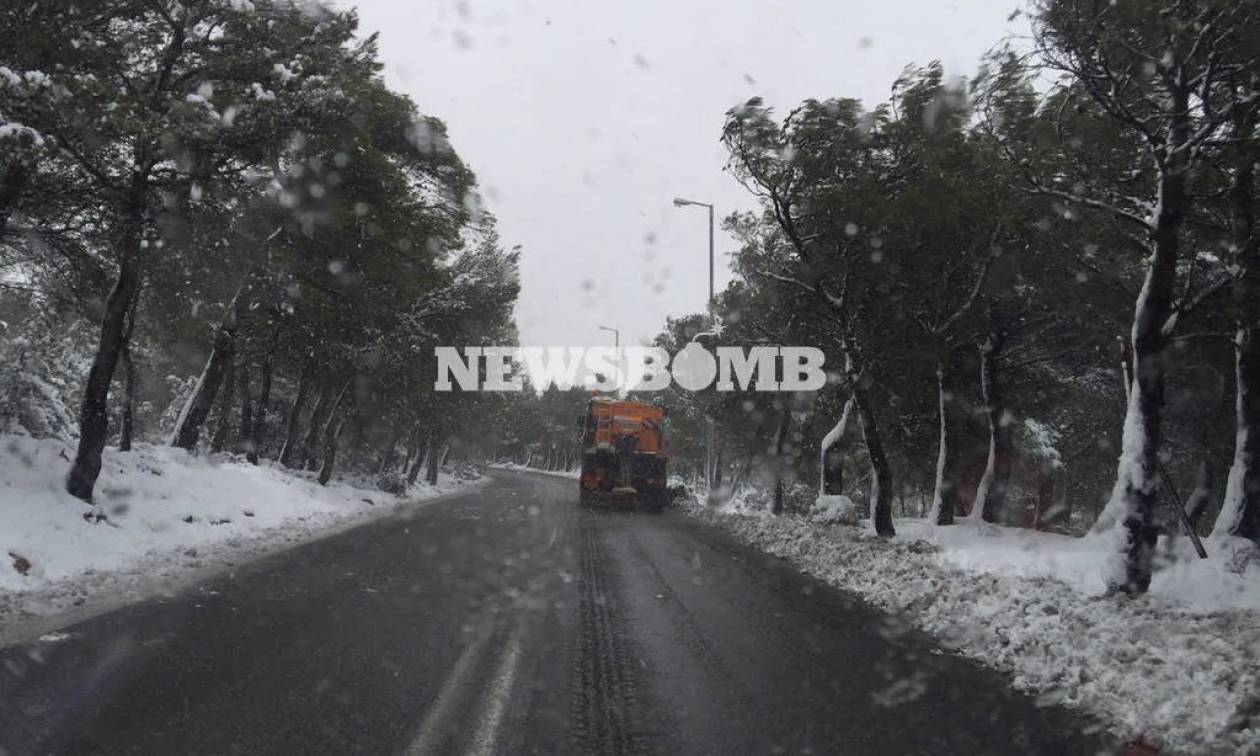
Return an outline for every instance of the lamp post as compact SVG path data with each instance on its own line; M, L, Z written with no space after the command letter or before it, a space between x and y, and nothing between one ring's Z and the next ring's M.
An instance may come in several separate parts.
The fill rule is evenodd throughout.
M612 332L614 336L614 346L617 362L617 372L620 372L619 334L619 330L610 326L599 325L597 329ZM619 396L621 395L621 387L619 386L614 389L614 395Z
M707 208L709 224L708 246L709 256L709 277L708 306L710 315L712 318L714 299L714 205L681 198L675 198L672 203L677 207L694 206Z
M708 312L712 321L715 315L714 308L714 208L712 204L677 197L672 200L675 207L684 207L691 206L707 208L708 212L709 227L708 231L709 273ZM715 442L715 424L712 417L708 417L706 429L705 469L706 485L712 487L715 470L714 448Z
M611 327L601 325L597 327L600 330L612 332L614 335L614 346L615 350L619 350L619 330Z

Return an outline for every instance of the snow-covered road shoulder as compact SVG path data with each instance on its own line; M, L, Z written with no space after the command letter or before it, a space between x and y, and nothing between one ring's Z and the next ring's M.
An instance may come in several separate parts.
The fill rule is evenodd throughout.
M248 559L393 512L416 501L460 490L474 483L443 477L437 486L418 485L405 497L335 481L324 487L305 474L266 465L255 466L216 455L201 458L171 447L140 444L131 452L107 451L92 507L64 492L63 478L74 447L64 442L0 435L0 642L11 641L45 617L90 613L183 587L190 577L240 564Z
M1032 566L1042 561L1026 541L1048 536L1002 528L987 534L971 522L934 530L923 523L898 522L899 537L886 542L857 527L819 525L795 516L772 517L694 506L689 513L795 565L799 569L903 617L957 651L1010 674L1016 687L1036 693L1040 700L1072 706L1101 717L1123 738L1142 736L1161 745L1164 752L1260 753L1260 611L1250 607L1260 591L1260 564L1244 568L1245 574L1220 576L1238 583L1180 603L1174 589L1136 600L1091 593L1098 558L1090 544L1066 538L1049 546L1064 561L1048 563L1044 569ZM1193 571L1173 572L1166 585L1199 586L1203 576Z

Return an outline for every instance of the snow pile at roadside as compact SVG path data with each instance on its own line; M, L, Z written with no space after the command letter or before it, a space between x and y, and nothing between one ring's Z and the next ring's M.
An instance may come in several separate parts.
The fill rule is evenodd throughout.
M744 486L733 490L725 489L718 491L716 503L702 506L693 496L680 502L684 509L701 508L711 512L751 517L773 518L770 495L754 487ZM831 525L842 524L848 525L858 523L857 505L846 495L823 495L816 496L805 517L812 522Z
M546 470L508 462L509 463L497 463L489 465L487 467L512 471L521 471L547 475L575 480L579 478L581 473L580 468L576 468L570 471L554 470Z
M721 513L749 517L768 517L772 516L769 505L765 499L765 494L745 487L740 487L732 491L723 489L715 490L715 499L714 510ZM691 503L691 499L686 499L682 501L684 508Z
M901 535L887 542L860 528L822 526L800 518L742 516L694 506L689 512L833 585L858 594L879 607L896 612L956 650L1011 674L1015 686L1036 693L1041 701L1076 707L1103 717L1124 738L1142 735L1161 744L1166 752L1260 753L1260 611L1246 608L1224 609L1221 603L1231 596L1236 607L1251 607L1260 578L1260 565L1251 565L1242 576L1227 574L1224 557L1198 569L1177 562L1155 576L1154 596L1132 599L1091 594L1094 578L1085 574L1100 569L1106 557L1098 543L1016 531L965 522L945 529L907 521L896 523ZM1206 602L1217 610L1205 611L1203 602L1177 594L1182 589L1203 586L1210 575L1223 582L1230 577L1246 587L1214 593ZM1049 544L1050 561L1026 544L1044 540Z
M462 487L462 482L443 478L436 487L417 486L406 499L333 481L325 488L313 480L313 473L296 473L266 465L256 466L215 455L199 457L171 447L140 444L131 452L106 451L93 507L67 495L62 482L75 448L66 442L0 435L0 626L20 617L54 613L99 599L136 598L170 586L175 579L206 568L231 565L257 553L297 542L329 529L393 511L404 500L432 497Z
M856 525L858 521L857 508L855 503L848 497L844 495L831 495L823 494L818 497L814 508L809 515L810 519L816 522L826 524L841 524Z
M1105 572L1115 550L1113 533L1095 534L1080 538L1019 528L1004 527L964 519L952 527L935 526L923 519L905 519L896 521L899 538L924 540L941 548L940 560L968 571L1011 576L1056 578L1087 596L1101 596L1105 591ZM1244 553L1254 547L1239 539L1206 541L1210 559L1199 559L1187 537L1161 538L1155 555L1156 571L1149 594L1152 604L1166 604L1170 609L1203 612L1239 609L1260 610L1260 558L1247 566Z

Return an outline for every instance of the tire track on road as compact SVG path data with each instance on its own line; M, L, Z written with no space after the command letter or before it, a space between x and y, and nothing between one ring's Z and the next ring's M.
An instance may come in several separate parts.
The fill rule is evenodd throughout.
M580 550L578 651L574 659L572 713L574 744L577 751L605 756L628 756L643 752L637 713L634 674L627 648L626 632L617 607L609 595L612 581L608 572L608 558L599 529L594 521L598 513L584 513L579 527Z

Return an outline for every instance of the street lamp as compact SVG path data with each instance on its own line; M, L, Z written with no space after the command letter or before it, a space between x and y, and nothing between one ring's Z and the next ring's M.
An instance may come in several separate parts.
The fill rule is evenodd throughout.
M619 350L621 349L621 331L618 330L609 325L601 325L600 330L612 331L612 348Z
M675 207L680 207L694 206L707 208L709 224L709 283L708 310L711 320L715 317L714 306L714 208L712 204L677 197L672 201ZM706 485L712 488L716 465L714 457L715 431L714 419L710 416L707 420L706 435L706 448L705 467Z
M618 365L618 372L620 371L619 334L619 330L610 326L599 325L597 329L614 333L614 348ZM620 389L616 389L614 393L620 394Z
M711 317L713 313L714 293L714 205L682 198L675 198L672 203L677 207L694 206L707 208L708 212L709 228L709 282L708 305Z

